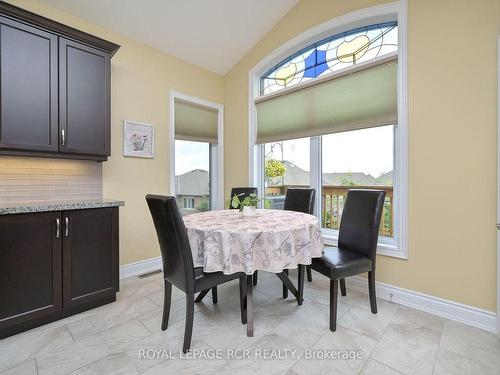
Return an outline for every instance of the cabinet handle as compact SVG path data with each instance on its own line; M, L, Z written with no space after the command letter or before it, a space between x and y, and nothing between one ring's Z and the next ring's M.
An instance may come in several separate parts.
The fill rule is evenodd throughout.
M63 146L65 146L65 129L61 129L62 147Z
M65 217L65 236L68 237L69 233L69 221L68 217Z
M58 218L56 218L56 238L60 238L60 219Z

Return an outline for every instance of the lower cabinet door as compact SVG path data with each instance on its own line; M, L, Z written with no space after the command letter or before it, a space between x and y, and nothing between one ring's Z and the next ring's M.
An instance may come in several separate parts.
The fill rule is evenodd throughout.
M98 303L104 300L114 299L118 286L118 208L100 208L69 211L63 211L62 215L63 233L62 251L63 257L63 305L65 309Z
M42 320L61 311L62 305L61 262L61 217L60 212L45 212L10 215L0 215L0 337L5 337L11 327L15 326L19 327L25 325L27 330L32 322Z

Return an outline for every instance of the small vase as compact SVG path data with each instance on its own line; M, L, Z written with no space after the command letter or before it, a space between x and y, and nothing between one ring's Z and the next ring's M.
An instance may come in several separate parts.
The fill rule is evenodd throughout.
M256 208L251 206L244 206L241 212L241 215L244 217L251 216L255 216L256 214Z
M144 149L145 141L146 140L135 140L134 142L133 140L134 147L134 151L142 151Z

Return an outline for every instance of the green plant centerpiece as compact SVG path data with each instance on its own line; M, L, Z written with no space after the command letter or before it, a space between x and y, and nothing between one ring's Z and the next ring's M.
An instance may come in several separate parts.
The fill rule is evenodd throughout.
M242 199L242 197L245 193L240 194L236 195L229 199L229 204L232 208L237 209L242 213L245 207L252 207L256 209L258 206L259 202L263 202L264 208L269 209L270 207L270 201L264 198L259 198L256 193L251 193Z

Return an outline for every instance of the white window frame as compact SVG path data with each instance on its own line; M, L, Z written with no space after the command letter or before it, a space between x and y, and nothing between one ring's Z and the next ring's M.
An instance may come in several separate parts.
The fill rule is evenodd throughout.
M168 144L170 145L169 150L170 167L169 180L169 194L175 197L175 100L178 99L198 105L210 108L217 111L217 144L210 144L210 171L209 175L210 197L210 210L224 209L224 178L223 174L224 170L224 146L223 142L224 138L223 129L224 109L223 105L185 94L175 91L170 91L169 96L169 130L168 134L169 140Z
M255 99L260 96L260 88L261 76L271 68L295 52L327 37L363 26L391 21L398 21L398 122L394 134L394 152L395 158L393 184L394 239L380 238L377 254L400 258L408 259L408 242L407 238L408 216L408 89L407 66L407 0L401 0L351 12L325 22L304 32L279 47L259 62L249 73L249 176L250 186L258 186L260 195L264 194L265 181L262 165L264 165L264 145L255 145L257 130L257 121ZM311 164L317 167L311 168L310 181L312 187L320 191L321 183L321 137L311 137ZM336 245L338 237L330 230L323 233L324 243ZM315 214L319 217L321 202L321 194L316 194Z
M497 218L496 222L497 234L497 312L496 319L497 333L500 333L500 110L497 113L498 118L497 143L498 144L497 167L498 174L497 175ZM498 104L498 108L500 108L500 34L498 37L498 84L497 88Z

